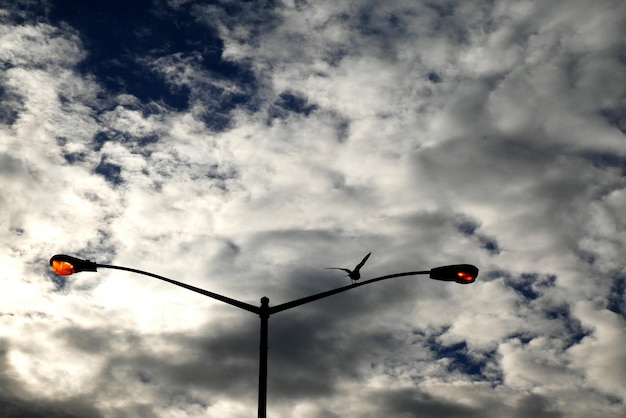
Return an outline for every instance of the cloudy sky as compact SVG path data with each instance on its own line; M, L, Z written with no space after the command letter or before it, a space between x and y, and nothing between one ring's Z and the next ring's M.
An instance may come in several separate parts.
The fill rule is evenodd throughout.
M0 0L0 181L0 417L248 417L256 415L259 319L255 315L157 280L109 269L62 278L49 271L48 259L62 252L99 262L147 270L256 305L266 295L273 305L349 284L342 272L323 267L353 267L368 251L373 253L362 271L364 278L458 263L473 263L481 269L477 283L465 286L408 276L365 286L270 317L268 415L281 418L534 417L624 417L626 411L626 3L621 0L317 1L202 1L180 0L85 2L33 0Z

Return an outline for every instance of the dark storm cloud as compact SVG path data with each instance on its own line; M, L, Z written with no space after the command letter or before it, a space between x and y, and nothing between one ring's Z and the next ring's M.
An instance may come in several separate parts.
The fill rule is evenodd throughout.
M87 399L71 399L57 402L49 400L39 400L29 396L24 399L4 394L0 396L0 417L5 418L76 418L91 417L96 418L104 416L98 410L91 405L91 400Z
M161 353L152 346L156 343L161 344L162 339L108 328L94 328L72 327L60 329L55 336L60 343L90 355L106 356L108 360L101 366L95 381L94 396L112 395L123 387L147 387L159 391L159 401L152 405L139 401L128 409L139 408L156 415L159 408L177 404L190 387L209 390L205 399L189 399L190 403L210 404L212 398L226 396L235 399L241 397L254 399L258 370L258 330L257 321L243 318L223 325L218 332L214 327L202 330L204 335L192 335L177 333L166 334L165 339L175 350L176 354Z
M134 345L140 342L137 336L129 335L125 334L120 336L119 333L113 333L111 329L92 328L88 328L76 326L62 328L56 332L55 336L71 347L84 352L92 354L101 354L109 351L114 344L119 343L121 338L126 343Z
M116 345L123 344L134 348L121 355L111 356L102 369L98 391L107 391L110 379L124 379L117 383L123 385L125 380L133 380L140 385L159 386L162 399L172 399L187 386L205 387L212 394L205 401L210 403L212 396L226 396L236 399L241 398L254 400L256 392L256 379L258 375L258 319L243 318L221 325L218 331L214 327L205 329L203 335L167 334L164 339L177 346L178 355L172 356L159 354L150 348L150 340L136 335L125 335L120 341L120 334L107 329L90 329L66 328L56 335L81 351L93 354L106 354ZM315 399L332 394L340 374L358 375L360 367L367 363L372 352L389 350L394 346L392 335L382 330L355 334L350 331L348 318L344 318L338 325L331 320L332 314L325 308L323 321L318 315L276 315L270 319L270 349L269 356L270 370L268 384L274 402L291 402L295 399ZM348 350L346 346L367 347L368 353L358 354ZM352 310L338 309L351 317Z
M364 324L372 321L379 312L371 308L369 313L353 314L349 297L327 302L321 302L319 308L313 311L306 309L299 313L294 312L289 315L276 315L271 322L271 334L270 359L274 372L270 374L269 385L277 399L287 402L291 399L314 399L332 395L342 382L341 376L350 376L358 381L364 378L362 370L367 369L377 354L385 353L392 358L397 341L392 332L384 329L364 330Z
M526 417L530 416L542 418L557 418L565 416L564 414L556 409L556 405L545 397L538 394L531 394L522 398L518 403L518 408L515 412L515 417Z
M148 346L149 342L140 340L139 349L127 352L122 355L110 357L102 372L115 377L117 369L133 375L142 384L156 384L165 388L163 393L174 393L190 385L205 388L216 396L249 396L253 398L258 374L258 329L256 321L239 320L221 330L220 336L192 336L176 334L167 335L172 344L178 345L178 354L173 356L152 352Z
M492 400L478 401L471 406L453 404L447 399L438 398L424 392L407 390L399 390L386 393L376 393L376 397L382 404L389 416L430 417L484 417L495 418L504 416L519 418L525 417L556 418L565 416L557 410L551 401L540 395L529 395L519 399L514 407L503 403L499 403Z
M424 416L433 417L484 417L485 410L459 405L455 405L444 399L439 399L427 394L412 390L400 390L376 394L385 414L389 416L399 416L420 417Z
M119 346L132 347L108 358L101 370L101 375L98 379L100 390L115 390L107 380L114 379L119 384L157 385L162 388L162 396L174 397L187 386L205 387L216 393L234 397L254 392L257 369L257 351L254 342L258 339L255 321L238 321L225 331L222 337L193 336L180 334L169 334L166 339L177 348L178 354L173 356L165 355L154 351L151 347L151 338L130 333L121 334L110 329L67 328L60 331L57 336L75 348L86 353L103 355Z

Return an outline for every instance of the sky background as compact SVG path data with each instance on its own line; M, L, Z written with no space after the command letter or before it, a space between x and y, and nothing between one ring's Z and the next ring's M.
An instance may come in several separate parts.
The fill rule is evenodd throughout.
M349 284L342 272L323 267L353 267L371 250L363 278L466 262L481 268L477 282L466 286L409 276L369 285L270 317L268 416L285 418L540 417L624 417L626 413L626 4L623 0L315 1L117 1L99 2L0 0L0 377L0 417L245 417L256 416L259 320L255 315L147 277L111 270L59 278L50 271L48 259L57 252L150 271L256 305L266 295L273 305Z

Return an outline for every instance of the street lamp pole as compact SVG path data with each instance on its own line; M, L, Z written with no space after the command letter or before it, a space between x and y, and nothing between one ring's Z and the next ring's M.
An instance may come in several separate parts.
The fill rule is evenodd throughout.
M54 273L65 276L84 271L96 272L98 268L106 268L126 271L151 277L161 280L256 314L260 316L259 373L258 398L258 418L266 418L267 395L268 355L268 338L269 316L308 303L368 284L397 277L421 275L430 275L431 279L443 281L452 281L462 284L474 283L478 274L478 268L468 264L463 264L444 266L425 271L416 271L399 273L382 276L360 282L354 282L349 285L312 295L271 307L269 305L269 298L265 296L260 299L261 305L256 306L193 286L152 273L136 269L120 266L100 264L67 255L59 254L50 258L50 264Z
M267 396L268 356L268 331L270 311L269 302L269 298L265 296L261 298L261 303L259 315L260 317L260 332L259 355L259 373L258 396L258 418L266 418Z

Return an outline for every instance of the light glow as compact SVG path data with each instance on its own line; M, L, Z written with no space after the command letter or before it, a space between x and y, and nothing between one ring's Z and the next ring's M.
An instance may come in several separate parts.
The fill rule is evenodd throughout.
M457 271L457 276L461 279L469 282L470 281L471 281L475 278L470 274L466 272L460 271L458 273Z
M53 270L55 274L63 276L68 276L73 274L74 272L74 266L70 263L65 261L53 260L51 263L52 270Z

